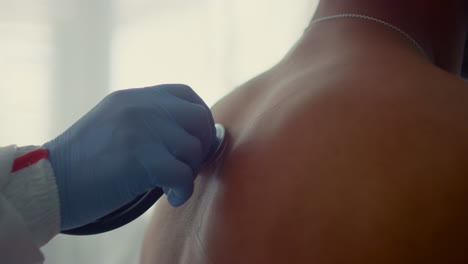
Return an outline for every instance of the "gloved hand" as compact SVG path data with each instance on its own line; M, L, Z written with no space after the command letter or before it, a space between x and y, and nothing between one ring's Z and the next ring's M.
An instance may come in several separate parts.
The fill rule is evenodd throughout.
M198 95L189 86L174 84L135 89L122 90L112 93L106 97L89 112L62 134L43 146L49 150L49 156L55 175L59 193L61 216L61 229L66 230L82 226L106 215L126 204L141 194L157 187L162 187L172 206L179 206L189 199L193 191L193 182L211 147L216 144L216 132L211 111Z

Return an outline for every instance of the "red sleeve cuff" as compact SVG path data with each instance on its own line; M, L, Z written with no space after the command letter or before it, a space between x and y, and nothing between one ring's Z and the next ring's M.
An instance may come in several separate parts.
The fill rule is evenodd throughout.
M49 157L49 153L47 149L38 149L31 152L25 154L16 158L13 163L13 167L11 171L11 173L13 173L20 170L32 165L43 159L48 159Z

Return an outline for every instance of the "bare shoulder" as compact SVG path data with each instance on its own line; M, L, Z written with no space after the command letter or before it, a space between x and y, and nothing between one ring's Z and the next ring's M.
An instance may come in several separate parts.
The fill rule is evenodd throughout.
M282 153L281 155L268 154L272 167L259 169L273 175L281 183L287 198L283 197L281 210L289 212L280 217L278 231L292 243L304 259L328 259L332 263L436 263L447 259L467 261L465 253L468 242L468 230L463 223L468 220L468 177L468 86L462 81L441 72L388 73L375 72L373 76L356 74L316 88L314 78L297 79L293 85L305 88L290 94L291 107L272 108L267 115L280 117L275 143L265 148L265 153Z
M349 141L354 145L359 142L363 143L362 147L382 147L390 152L377 151L381 153L391 154L390 150L401 152L406 146L408 152L412 148L423 153L432 152L433 156L441 155L452 156L456 153L466 155L468 140L468 87L467 83L442 71L432 70L390 72L372 71L367 74L354 74L349 78L344 77L340 81L322 89L313 96L305 97L306 102L301 103L296 116L298 123L309 124L316 118L323 128L330 139L337 140L341 139ZM309 126L308 128L317 131L317 127ZM310 122L301 122L306 120Z
M197 177L193 197L181 207L173 209L164 200L157 203L153 220L147 233L142 257L143 263L155 263L159 261L174 263L346 263L467 263L468 222L468 160L468 89L465 83L440 71L416 71L387 67L385 72L374 68L337 75L336 67L332 65L332 71L320 65L320 70L297 72L291 75L275 72L256 79L223 99L213 109L215 120L225 125L229 135L225 153L220 162ZM346 69L360 69L353 66Z
M455 262L464 258L468 241L468 229L464 223L468 220L468 177L468 89L465 83L442 72L385 72L368 70L365 74L352 73L348 76L329 77L321 72L309 72L284 82L274 95L242 125L245 132L237 134L238 145L227 158L222 175L226 190L219 212L220 230L231 230L228 236L239 243L229 245L230 249L240 247L239 252L264 260L255 263L307 262L326 263L424 263ZM221 251L219 244L214 247ZM236 224L228 227L226 223Z

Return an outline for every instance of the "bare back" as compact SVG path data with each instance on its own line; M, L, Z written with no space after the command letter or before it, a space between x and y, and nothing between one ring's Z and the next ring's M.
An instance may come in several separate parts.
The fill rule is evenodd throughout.
M216 164L197 175L193 197L180 208L172 208L164 198L158 202L144 242L141 260L143 264L212 263L416 263L468 261L466 254L468 247L468 197L465 193L468 187L468 87L463 81L418 61L398 65L398 54L382 58L358 60L345 54L334 56L333 46L317 54L301 53L300 43L283 61L273 68L238 88L218 102L212 109L216 122L226 125L229 143L222 157ZM387 63L383 66L378 63L383 59Z

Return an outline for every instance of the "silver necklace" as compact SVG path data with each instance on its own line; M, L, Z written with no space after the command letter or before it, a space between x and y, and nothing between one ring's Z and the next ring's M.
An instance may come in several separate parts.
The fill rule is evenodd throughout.
M338 14L317 19L312 21L309 26L316 23L321 22L328 20L338 19L345 18L357 18L370 20L386 26L400 33L405 36L405 38L409 40L415 48L417 48L421 56L425 58L429 61L430 61L429 57L422 48L417 41L413 39L410 35L405 32L397 27L389 23L370 16L357 14Z

